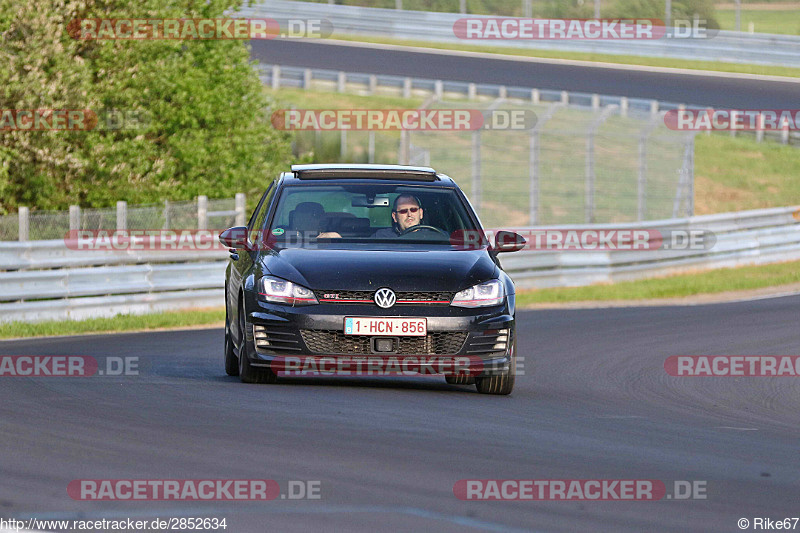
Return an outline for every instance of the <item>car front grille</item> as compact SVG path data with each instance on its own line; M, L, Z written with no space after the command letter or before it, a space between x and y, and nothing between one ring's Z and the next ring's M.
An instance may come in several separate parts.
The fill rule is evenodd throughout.
M418 291L414 292L406 291L395 292L398 305L411 304L449 305L455 294L451 292L428 292ZM375 291L347 291L325 290L319 290L314 292L320 303L374 303L374 297Z
M316 354L337 355L372 355L371 344L372 336L364 335L345 335L342 331L334 330L300 330L303 340L310 351ZM467 336L467 332L429 332L426 336L414 337L397 337L399 344L396 354L403 355L454 355L461 351Z
M256 348L260 351L265 351L281 353L289 353L301 351L300 339L296 329L284 326L266 326L254 324L253 329L254 340Z

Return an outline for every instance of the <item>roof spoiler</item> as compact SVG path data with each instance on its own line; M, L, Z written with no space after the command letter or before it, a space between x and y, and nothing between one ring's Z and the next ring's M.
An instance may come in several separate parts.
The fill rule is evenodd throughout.
M390 165L293 165L291 168L297 178L304 180L349 179L407 180L431 182L439 180L435 170L429 167L421 167Z

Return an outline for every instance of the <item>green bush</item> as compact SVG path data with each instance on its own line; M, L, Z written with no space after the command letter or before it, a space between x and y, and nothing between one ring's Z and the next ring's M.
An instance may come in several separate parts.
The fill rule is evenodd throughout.
M141 128L127 129L96 128L90 131L0 131L0 212L8 212L23 204L43 209L64 209L70 204L99 207L112 205L117 199L144 204L165 199L190 199L201 193L213 197L231 197L237 191L260 196L266 181L291 162L290 136L271 127L267 110L269 101L251 64L244 40L75 40L66 32L69 21L86 18L220 18L225 10L238 8L241 0L72 0L0 0L0 109L62 109L119 110L147 117Z

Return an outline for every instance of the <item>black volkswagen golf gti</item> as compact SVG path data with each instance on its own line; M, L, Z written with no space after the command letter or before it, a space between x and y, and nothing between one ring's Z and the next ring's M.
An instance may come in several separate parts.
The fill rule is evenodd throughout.
M338 368L378 368L369 365L376 361L399 360L408 368L422 369L425 362L437 361L435 368L450 384L475 384L480 393L509 394L514 385L516 359L515 298L514 284L498 263L497 253L522 249L526 241L512 232L496 232L494 245L489 242L467 198L452 179L427 167L360 165L296 165L269 185L246 227L229 228L219 238L232 252L226 274L225 372L248 383L272 383L287 370L286 361L311 360L339 363Z

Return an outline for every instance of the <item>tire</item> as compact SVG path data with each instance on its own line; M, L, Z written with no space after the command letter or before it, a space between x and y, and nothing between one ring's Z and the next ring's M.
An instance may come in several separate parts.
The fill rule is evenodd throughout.
M233 349L233 342L231 338L229 320L226 309L225 330L225 334L224 357L225 371L228 376L238 376L239 374L238 360Z
M511 357L508 371L501 374L484 377L475 378L475 384L479 393L497 395L507 395L511 393L514 387L515 381L516 357L516 340L515 338L511 348Z
M246 316L244 309L244 303L242 301L239 307L239 319L238 317L240 343L238 361L238 371L240 379L243 383L274 383L277 379L275 375L268 369L263 369L252 366L247 355L248 351L247 332Z
M445 379L448 384L455 385L471 385L476 383L475 378L467 375L445 375Z

